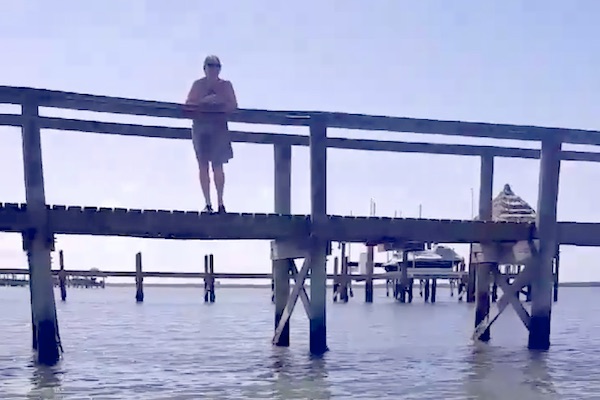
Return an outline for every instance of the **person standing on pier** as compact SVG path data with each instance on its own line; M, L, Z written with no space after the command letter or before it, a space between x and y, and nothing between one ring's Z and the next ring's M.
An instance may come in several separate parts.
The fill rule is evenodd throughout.
M223 165L233 158L233 152L227 123L228 119L227 115L237 109L237 102L235 93L231 82L220 78L221 64L220 60L217 56L212 55L205 57L204 66L205 77L197 80L193 83L186 101L186 109L191 115L193 119L192 132L192 140L199 167L199 178L206 205L202 213L213 213L210 192L210 186L209 163L212 167L214 180L217 193L218 213L226 213L223 198L225 178Z

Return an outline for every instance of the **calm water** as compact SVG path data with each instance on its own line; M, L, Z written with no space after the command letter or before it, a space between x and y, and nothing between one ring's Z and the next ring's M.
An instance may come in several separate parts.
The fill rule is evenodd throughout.
M424 304L418 296L412 305L401 305L384 296L384 289L377 289L375 304L364 304L362 291L357 290L350 304L328 304L328 340L331 351L319 360L308 356L308 322L299 304L292 320L292 346L287 349L271 347L273 311L269 289L219 289L216 304L208 305L202 303L202 289L146 288L145 304L134 303L134 288L108 288L104 290L70 289L68 303L57 303L65 355L59 366L47 370L31 364L28 288L0 288L0 302L3 317L0 321L0 399L13 399L373 399L380 398L403 399L600 399L600 288L561 288L559 301L553 310L552 349L544 354L532 354L526 349L527 333L512 310L504 314L493 328L491 345L476 345L470 343L474 314L472 305L458 303L442 288L437 305Z

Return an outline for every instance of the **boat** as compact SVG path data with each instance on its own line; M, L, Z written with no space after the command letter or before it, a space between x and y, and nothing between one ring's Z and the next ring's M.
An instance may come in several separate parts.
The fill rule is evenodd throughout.
M439 269L456 270L458 266L464 262L464 258L458 254L451 248L441 245L434 245L433 248L419 251L412 251L407 253L407 259L409 263L409 268L432 268ZM399 266L402 262L403 256L403 252L400 250L394 252L390 260L380 265L388 272L397 271Z

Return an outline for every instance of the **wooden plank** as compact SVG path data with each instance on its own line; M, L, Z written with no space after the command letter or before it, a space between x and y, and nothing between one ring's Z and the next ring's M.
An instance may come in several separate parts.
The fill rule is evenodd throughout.
M238 238L271 240L277 237L288 238L307 235L310 230L310 217L303 215L252 214L204 215L179 211L160 210L90 209L86 211L76 206L52 205L48 211L51 226L56 234L80 234L146 237L150 238L195 239L219 239ZM394 239L430 240L442 243L468 243L483 240L507 242L537 238L534 225L525 223L487 222L479 221L352 217L342 216L328 216L324 233L330 241L365 242L370 241L384 243ZM559 222L559 244L585 246L600 246L600 223ZM0 206L0 232L21 232L31 227L24 204L5 203ZM381 263L376 263L375 267L381 267ZM357 264L350 261L349 266Z
M50 228L57 234L76 234L126 236L151 238L220 240L229 239L266 239L307 237L311 229L310 219L306 216L290 216L270 214L246 214L204 215L179 211L130 210L126 212L91 208L83 209L79 207L52 207L48 211ZM319 232L323 239L333 241L344 241L369 242L386 241L390 238L405 238L417 240L430 240L440 243L447 242L454 243L484 240L495 241L511 241L527 239L533 234L533 225L522 223L495 223L476 221L429 220L378 218L363 218L330 216L323 221L313 223L321 226ZM0 211L0 230L10 232L20 232L29 228L31 224L24 208L2 207Z
M541 152L537 149L476 145L395 141L330 137L326 140L329 148L409 153L476 156L487 155L512 158L539 159ZM191 130L187 128L128 124L50 117L40 117L40 127L45 129L68 130L72 131L158 138L177 139L191 139ZM277 144L295 146L309 146L309 136L303 135L238 131L232 130L231 135L232 142L263 144ZM573 151L562 151L562 160L600 162L600 153ZM10 114L5 120L6 125L19 126L21 120ZM0 117L0 126L4 119Z
M231 115L231 120L237 122L286 125L308 125L311 116L325 116L328 120L328 126L336 128L451 135L474 137L486 137L517 140L533 140L537 141L550 136L561 138L564 143L590 144L595 145L600 144L600 132L591 130L558 128L504 124L496 124L477 122L451 121L341 113L337 112L292 111L275 111L242 109ZM181 104L55 91L51 90L0 86L0 103L19 104L25 92L36 96L42 106L123 114L176 118L187 118Z
M15 114L4 114L0 113L0 126L9 126L18 127L22 126L22 119L21 115Z

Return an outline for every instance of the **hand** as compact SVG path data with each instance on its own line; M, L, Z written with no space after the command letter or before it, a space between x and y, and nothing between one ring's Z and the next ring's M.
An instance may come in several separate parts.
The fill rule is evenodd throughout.
M196 113L198 109L198 105L194 104L184 104L182 108L184 116L192 116Z
M216 94L212 94L207 96L202 99L202 102L208 104L213 104L217 103L217 100L218 98Z

